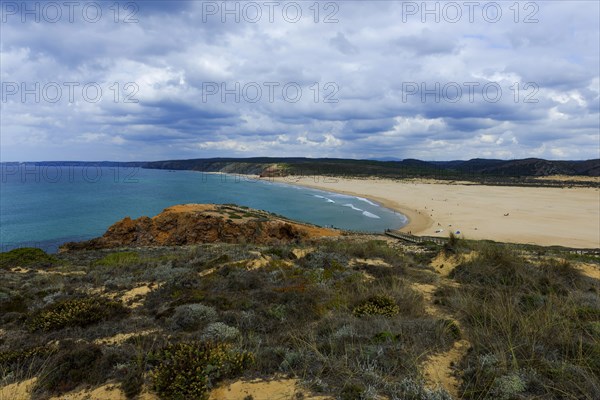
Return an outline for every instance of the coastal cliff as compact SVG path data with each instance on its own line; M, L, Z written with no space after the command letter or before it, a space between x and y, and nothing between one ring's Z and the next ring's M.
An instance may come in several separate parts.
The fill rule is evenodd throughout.
M111 226L103 236L83 242L69 242L61 246L60 251L125 247L170 246L220 242L231 243L250 242L260 244L272 244L286 242L299 242L309 238L340 235L339 231L291 221L267 212L231 205L197 204L171 206L152 218L145 216L135 219L127 217Z

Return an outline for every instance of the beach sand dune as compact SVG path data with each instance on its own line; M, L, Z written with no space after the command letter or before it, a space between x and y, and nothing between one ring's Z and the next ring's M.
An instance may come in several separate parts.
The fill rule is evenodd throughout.
M397 181L385 179L354 179L323 177L287 177L274 179L279 182L294 184L369 198L406 215L411 221L402 229L417 234L445 237L451 232L457 232L471 239L488 239L505 242L538 244L543 245L559 245L578 248L600 248L600 192L598 188L563 188L500 186L490 186L471 184L454 184L426 181Z

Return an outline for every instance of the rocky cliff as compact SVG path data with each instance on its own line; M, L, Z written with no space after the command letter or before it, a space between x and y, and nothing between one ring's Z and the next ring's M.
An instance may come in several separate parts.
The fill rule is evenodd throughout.
M296 242L316 237L341 235L339 231L291 221L266 212L230 205L196 204L188 204L170 207L154 217L141 217L133 220L127 217L111 226L102 237L83 242L71 242L63 244L60 251L147 246L172 246L218 242L232 243L249 242L260 244L270 244L286 242Z

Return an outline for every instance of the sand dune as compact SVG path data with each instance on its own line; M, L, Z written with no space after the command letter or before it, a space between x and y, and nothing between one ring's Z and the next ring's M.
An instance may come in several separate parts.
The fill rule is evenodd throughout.
M600 192L598 188L559 188L488 186L469 184L454 184L426 181L396 181L385 179L356 179L312 177L273 178L279 182L294 184L369 198L409 216L410 222L403 230L418 234L436 236L446 236L451 232L460 231L465 237L476 239L488 239L507 242L547 245L560 245L579 248L596 248L600 246Z

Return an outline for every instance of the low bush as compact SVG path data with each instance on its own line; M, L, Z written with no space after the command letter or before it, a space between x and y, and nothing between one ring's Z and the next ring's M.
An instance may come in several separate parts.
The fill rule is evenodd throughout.
M56 257L49 255L42 250L37 248L19 248L6 252L0 253L0 267L4 268L19 267L47 267L55 265L59 263L59 261Z
M348 256L362 258L380 258L390 263L396 263L404 261L404 255L397 250L391 247L384 241L380 240L358 241L334 241L328 242L322 247L322 251L329 253L336 253Z
M225 344L214 344L207 342L183 342L169 345L154 355L158 363L151 373L154 383L154 388L161 397L176 400L182 400L193 399L204 400L208 398L209 391L222 379L233 378L237 376L254 362L254 356L250 353L236 350Z
M140 257L138 253L134 252L115 252L107 255L94 263L97 265L104 266L126 266L136 264L140 262Z
M451 272L450 276L460 282L465 283L496 286L500 285L508 287L521 287L525 285L533 283L532 277L528 273L531 267L522 259L517 256L509 249L499 245L482 245L477 251L476 255L472 260L458 266Z
M201 304L187 304L176 307L173 315L170 319L170 323L173 329L189 331L197 329L213 321L217 318L217 313L214 307L208 306Z
M50 346L35 346L23 349L4 351L0 352L0 370L3 374L7 374L11 372L16 372L20 370L28 370L32 364L34 364L37 360L43 362L55 353L56 349Z
M97 384L102 382L104 377L99 375L97 366L99 365L102 357L102 352L99 346L92 344L86 344L70 343L64 345L62 349L51 358L48 363L47 371L39 376L34 390L38 392L63 393L74 389L82 383L91 384Z
M7 313L26 313L28 308L27 305L28 301L23 295L12 292L11 294L0 293L0 313L4 314Z
M443 244L442 250L445 254L449 255L450 254L457 254L462 247L464 247L464 244L462 239L461 239L452 232L451 231L447 242Z
M234 340L240 336L240 332L237 328L229 326L224 323L220 322L215 322L207 326L203 332L202 338L208 341L217 342L226 341L230 341Z
M34 313L29 319L27 323L27 327L31 332L38 331L49 331L61 329L67 327L85 327L110 318L125 315L128 311L121 302L113 301L100 297L84 297L64 300L44 308Z
M144 371L139 363L131 362L123 367L120 372L120 376L121 388L128 399L129 398L134 398L141 393L143 387L144 381Z
M387 317L391 317L398 314L400 311L400 307L396 303L392 297L381 295L379 296L372 296L367 299L358 305L353 310L353 315L358 317L379 315Z

